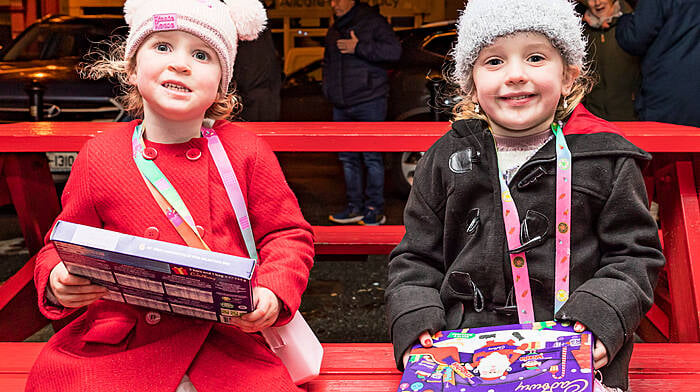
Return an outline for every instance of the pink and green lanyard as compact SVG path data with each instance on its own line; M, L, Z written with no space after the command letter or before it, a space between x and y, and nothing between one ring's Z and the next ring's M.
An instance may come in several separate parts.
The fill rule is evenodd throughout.
M555 314L568 299L569 295L571 196L571 174L572 170L571 153L567 145L561 126L554 122L550 127L555 135L557 164L556 169L556 210L555 283L554 310ZM519 319L519 323L531 323L535 321L530 283L525 251L510 255L511 267ZM521 247L520 236L520 224L519 215L508 186L499 167L499 175L504 221L509 250Z
M202 239L196 228L194 220L182 199L169 181L153 161L145 159L142 153L145 148L143 137L143 128L140 124L135 127L132 139L132 146L133 158L157 202L171 223L189 246L205 249L209 249ZM207 139L208 147L221 178L229 200L234 210L250 258L257 260L257 252L244 198L229 159L218 136L213 129L201 127L201 133Z

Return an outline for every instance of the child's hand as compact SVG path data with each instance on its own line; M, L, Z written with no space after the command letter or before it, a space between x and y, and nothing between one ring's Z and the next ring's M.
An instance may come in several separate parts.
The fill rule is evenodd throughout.
M599 339L595 339L596 343L593 351L594 369L599 369L606 365L609 361L607 350L603 343ZM582 324L580 322L576 322L573 329L577 332L581 332L585 331L586 327Z
M64 264L60 262L51 270L49 281L49 286L53 294L60 305L69 308L76 308L88 305L99 299L107 293L107 288L93 284L85 278L70 274L67 270Z
M422 345L422 346L427 348L432 347L432 339L430 333L426 330L419 335L419 341ZM404 368L405 368L409 358L411 349L413 347L409 347L405 352L402 359L403 361Z
M260 331L272 325L276 322L282 307L281 302L273 292L265 287L258 286L253 289L253 295L255 299L255 311L233 319L233 325L237 326L243 331L247 333L251 333Z

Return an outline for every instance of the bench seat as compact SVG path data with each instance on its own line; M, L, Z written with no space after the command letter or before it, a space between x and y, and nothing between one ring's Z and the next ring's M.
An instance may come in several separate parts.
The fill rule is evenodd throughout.
M325 343L324 347L325 353L320 376L305 385L309 392L348 392L352 391L395 392L402 374L395 369L391 345L387 343ZM695 392L700 390L700 356L695 355L700 349L700 343L643 343L635 345L630 367L631 392L661 392L665 391L686 392ZM23 391L29 370L45 343L0 343L0 390L4 392L16 392Z
M393 249L401 240L405 233L404 225L365 226L353 225L348 226L313 226L314 240L316 254L326 254L346 255L353 254L358 255L381 254L389 254Z
M400 225L366 226L354 225L350 226L313 226L315 250L317 255L344 255L340 260L354 260L350 255L389 254L394 247L400 242L405 232L404 226ZM30 336L49 322L40 314L36 305L36 294L32 279L35 261L33 256L26 265L6 282L0 284L0 340L20 341ZM16 327L18 322L25 327L21 328ZM324 260L320 256L317 260Z
M325 354L320 376L307 384L308 391L319 392L365 391L390 392L396 391L402 374L395 369L391 345L382 343L374 344L370 343L354 344L334 343L324 344ZM644 343L636 345L630 367L631 391L636 392L682 391L693 392L700 390L700 358L685 354L700 349L700 344L692 343L687 344L675 343Z

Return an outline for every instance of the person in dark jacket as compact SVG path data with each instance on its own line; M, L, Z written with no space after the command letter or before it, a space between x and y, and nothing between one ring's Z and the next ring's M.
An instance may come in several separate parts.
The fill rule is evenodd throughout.
M387 71L385 67L387 63L398 61L401 54L401 44L391 27L378 11L378 7L371 7L365 3L357 3L353 0L332 0L331 4L335 15L335 22L328 30L325 40L323 75L323 93L333 106L333 121L385 121L389 88ZM339 158L343 165L346 187L347 207L344 211L328 216L332 222L342 224L356 223L374 225L385 223L383 187L384 181L384 168L382 154L378 152L340 152ZM364 198L362 189L363 175L363 162L367 170Z
M404 211L405 237L390 256L386 297L389 328L398 369L403 369L409 348L418 342L427 347L432 345L431 335L440 331L551 320L572 321L577 332L587 328L597 339L593 352L594 368L601 372L604 390L615 391L628 389L628 369L635 331L652 302L657 275L664 262L656 224L649 211L641 167L652 157L626 140L612 124L596 117L579 104L590 82L584 68L585 48L580 19L569 0L470 0L458 22L458 40L453 53L455 61L454 78L465 98L456 106L453 127L426 152L417 165L412 189Z
M700 126L700 104L698 100L698 91L700 91L700 78L697 73L700 68L700 0L639 0L634 13L621 16L616 27L616 38L621 48L633 55L642 57L641 66L641 90L636 100L636 106L640 121L655 121L695 126Z
M595 115L610 121L635 121L637 117L634 106L635 97L640 87L641 79L639 58L626 52L619 47L615 38L615 31L618 19L622 14L631 12L629 5L623 0L587 0L588 9L584 13L584 30L589 45L588 50L592 68L597 78L597 82L583 100L584 106Z
M236 116L244 121L279 121L281 101L280 93L282 80L281 63L274 46L273 38L270 29L266 28L257 39L240 43L236 57L236 66L232 74L236 85L236 90L241 98L242 110Z

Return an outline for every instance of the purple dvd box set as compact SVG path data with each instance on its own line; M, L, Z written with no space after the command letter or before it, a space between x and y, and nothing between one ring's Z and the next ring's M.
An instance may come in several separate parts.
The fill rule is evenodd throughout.
M253 311L253 298L252 294L255 260L120 233L93 227L58 220L51 234L50 238L54 243L61 259L70 273L90 279L94 283L106 287L110 292L102 298L182 315L230 324L233 317Z
M593 338L590 332L577 333L573 329L573 325L565 322L547 321L528 324L506 325L437 332L433 337L433 347L427 348L417 345L413 347L397 392L494 392L517 391L558 392L587 392L593 390Z

